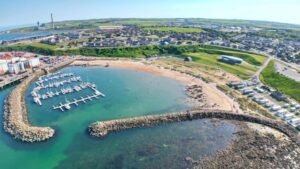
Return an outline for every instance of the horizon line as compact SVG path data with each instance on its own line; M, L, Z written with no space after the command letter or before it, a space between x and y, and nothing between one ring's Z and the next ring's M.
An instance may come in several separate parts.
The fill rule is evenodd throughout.
M235 19L217 18L210 18L192 17L140 17L142 18L136 17L109 17L107 18L95 18L77 19L71 19L54 21L54 23L64 22L71 21L79 21L103 19L146 19L144 20L151 19L197 19L216 20L226 20L231 21L229 20L236 21L243 21L260 22L264 22L281 24L285 24L297 26L300 26L300 23L293 23L276 21L266 20L260 20L242 19ZM31 27L35 25L35 23L27 23L29 24L14 25L0 26L0 29L6 29L7 27L7 30L0 30L1 31L6 31L14 29L22 28ZM46 24L51 22L50 21L48 22L41 22ZM13 28L14 27L16 28Z

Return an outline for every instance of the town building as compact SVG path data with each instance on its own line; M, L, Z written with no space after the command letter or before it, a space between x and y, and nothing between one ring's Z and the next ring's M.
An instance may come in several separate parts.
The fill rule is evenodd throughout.
M6 61L2 60L0 62L0 75L5 74L8 70L8 65Z
M0 55L0 74L4 74L8 73L13 74L18 74L24 72L26 72L26 69L40 66L40 62L39 58L34 55L30 54L22 53L6 53L2 55Z
M8 65L8 69L9 73L14 74L18 74L26 71L25 67L24 62L19 62L15 63L9 63Z
M36 67L40 66L41 62L40 64L40 59L38 58L30 58L29 60L28 58L29 67L33 68Z

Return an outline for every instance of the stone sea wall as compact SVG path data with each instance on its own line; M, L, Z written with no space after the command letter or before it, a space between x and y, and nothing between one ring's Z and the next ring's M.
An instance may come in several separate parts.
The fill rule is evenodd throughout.
M132 128L136 128L154 126L162 124L179 122L193 120L208 118L213 118L229 120L233 120L249 122L260 124L273 128L287 135L291 140L300 145L300 140L298 132L293 129L287 125L281 122L259 117L252 116L250 115L233 113L220 110L193 110L195 111L180 112L167 114L157 115L152 115L137 117L122 119L113 120L100 122L96 122L92 124L88 127L88 131L90 135L97 137L102 137L106 136L110 132L114 132Z
M14 138L19 139L26 142L35 142L42 141L46 140L50 138L54 135L54 129L47 127L39 127L31 126L27 118L27 115L25 99L25 94L26 90L31 83L33 81L40 76L44 75L46 73L42 70L39 70L29 77L23 81L12 91L8 97L5 105L4 118L4 127L5 131L12 135Z
M47 140L55 135L55 130L50 127L44 127L32 126L29 122L27 115L27 111L25 99L26 91L30 84L39 77L49 72L53 72L58 70L68 65L74 61L70 60L59 64L55 66L50 69L42 69L37 71L21 82L10 94L7 98L5 102L4 113L4 119L3 123L4 127L4 130L15 138L21 140L25 142L38 142Z

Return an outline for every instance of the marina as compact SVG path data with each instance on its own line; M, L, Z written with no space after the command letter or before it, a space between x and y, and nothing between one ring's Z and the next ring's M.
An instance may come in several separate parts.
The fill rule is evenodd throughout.
M31 96L33 97L33 102L38 105L42 106L44 101L52 98L74 93L78 93L84 90L90 89L94 93L86 95L83 95L78 98L73 98L71 102L65 98L65 103L60 102L59 104L51 106L55 110L59 110L63 111L71 109L71 105L79 106L79 103L86 103L86 101L91 101L94 99L99 99L100 97L104 97L106 96L97 89L95 84L88 82L82 82L81 76L76 76L72 73L64 73L58 72L50 74L40 77L35 84L36 85L31 92ZM47 90L43 92L40 91Z

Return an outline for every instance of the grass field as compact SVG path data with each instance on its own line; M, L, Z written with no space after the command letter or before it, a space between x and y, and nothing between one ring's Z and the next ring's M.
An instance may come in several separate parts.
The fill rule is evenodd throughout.
M224 55L234 56L240 58L249 63L258 66L260 66L266 61L267 57L265 56L252 53L248 53L246 52L229 49L217 47L211 46L204 46L206 47L201 47L199 50L209 54L213 54Z
M41 43L35 42L37 43L32 43L28 44L22 43L16 44L15 46L23 47L27 47L27 46L39 48L46 49L54 50L58 49L58 46L53 45L49 45Z
M261 81L267 85L272 87L285 94L293 98L299 102L300 102L300 82L294 81L293 79L287 78L287 77L276 72L275 66L275 62L273 61L271 61L268 66L264 69L260 77Z
M185 55L188 56L192 57L194 61L200 64L204 65L209 66L216 69L221 69L225 71L233 74L243 79L247 79L251 77L257 70L256 66L246 63L245 63L238 65L233 65L217 61L219 60L217 59L221 56L217 54L211 54L203 52L198 52L196 53L189 53Z
M225 71L233 74L243 79L247 79L251 77L257 70L257 66L261 66L265 62L266 58L265 56L255 54L241 51L213 46L205 45L191 45L169 46L152 46L130 47L108 48L83 48L65 49L61 49L57 46L48 45L39 43L34 43L30 44L20 44L9 46L4 47L0 47L0 51L26 51L46 55L83 55L87 56L108 57L134 57L132 58L157 55L160 56L176 56L180 57L191 56L196 63L203 64L200 66L206 66L213 70L221 69ZM240 65L233 65L220 62L217 59L222 55L229 55L241 58L247 62Z
M185 33L197 33L204 32L204 30L195 28L191 28L175 27L146 27L142 29L147 30L157 31L166 32L170 32Z

